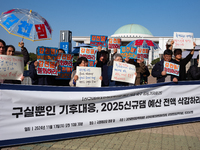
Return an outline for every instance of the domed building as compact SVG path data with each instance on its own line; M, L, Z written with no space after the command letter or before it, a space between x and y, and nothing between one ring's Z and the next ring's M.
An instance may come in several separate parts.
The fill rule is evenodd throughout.
M121 39L121 46L125 46L131 42L138 39L147 39L151 40L157 44L160 48L160 50L155 50L153 49L149 51L149 57L147 61L147 64L150 64L152 61L153 60L160 57L160 54L164 54L163 53L166 48L166 44L169 39L173 39L173 33L170 34L172 35L171 37L161 36L153 36L153 35L148 29L141 25L137 24L128 24L119 28L115 31L113 35L108 36L107 34L108 38L113 37L117 37ZM77 47L80 43L89 44L90 44L90 35L86 36L73 36L72 39L75 42ZM196 44L200 45L200 38L194 38L194 40L196 43ZM112 50L111 51L112 53Z
M129 24L125 25L116 30L114 34L110 36L113 37L134 37L138 38L141 37L139 38L146 37L153 37L152 33L146 28L145 27L138 24Z

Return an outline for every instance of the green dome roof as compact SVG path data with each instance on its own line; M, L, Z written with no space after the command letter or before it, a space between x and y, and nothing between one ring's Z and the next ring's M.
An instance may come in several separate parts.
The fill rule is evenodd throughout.
M136 24L129 24L125 25L119 28L114 34L114 35L117 34L143 34L153 36L151 32L146 28L140 25Z

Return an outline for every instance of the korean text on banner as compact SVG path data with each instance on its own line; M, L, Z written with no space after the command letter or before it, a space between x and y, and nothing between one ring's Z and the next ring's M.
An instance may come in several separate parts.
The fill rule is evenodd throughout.
M96 66L95 62L96 58L97 49L92 48L88 48L80 47L80 52L79 56L82 57L86 57L88 60L88 67L92 67Z
M149 52L149 48L144 48L138 47L137 50L137 59L144 58L144 59L148 59Z
M180 68L178 64L175 64L170 62L164 61L164 72L165 70L167 74L171 74L177 76L179 76L179 70Z
M170 82L168 84L164 83L140 86L119 87L91 88L83 87L85 88L58 87L32 86L28 87L23 85L12 85L12 86L1 84L0 115L0 147L25 143L29 143L72 138L93 135L131 130L157 126L196 121L200 121L200 94L199 90L200 86L200 81L194 81L190 82L180 82L176 83Z
M91 35L90 38L90 45L94 47L102 46L102 47L106 48L107 46L108 40L108 36L96 35Z
M37 50L37 60L39 63L37 70L37 74L40 75L52 75L56 76L58 75L57 70L57 58L58 50L57 48L47 47L38 47Z
M131 59L137 59L137 47L133 47L121 46L120 49L120 54L121 54L123 58L129 57Z
M183 32L174 32L174 38L173 36L174 43L173 48L188 49L193 49L193 33Z
M111 80L120 81L134 84L135 82L135 75L136 69L134 65L129 64L121 62L114 61L113 67L112 76Z
M57 59L58 65L59 63L58 70L58 77L57 75L56 79L70 79L71 77L73 62L72 63L73 59L73 55L71 54L58 54Z
M0 79L5 79L18 80L22 80L19 78L23 75L24 67L24 61L23 57L13 56L4 55L0 55Z
M115 48L120 49L121 43L121 39L119 38L109 38L108 45L108 49L114 49Z
M101 68L87 67L78 67L77 65L77 70L76 75L78 75L78 80L76 82L76 87L101 87L101 82L100 78L101 74Z

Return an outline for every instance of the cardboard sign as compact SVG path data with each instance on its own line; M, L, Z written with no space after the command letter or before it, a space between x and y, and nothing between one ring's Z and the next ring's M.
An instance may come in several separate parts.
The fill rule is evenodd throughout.
M171 74L177 76L179 76L179 70L180 68L178 64L176 64L169 62L164 61L164 72L165 70L167 74Z
M95 62L96 58L97 49L92 48L88 48L80 47L80 52L79 57L86 57L88 60L88 67L92 67L96 66Z
M134 84L135 82L135 77L136 77L135 75L136 69L134 65L129 64L121 62L114 61L113 67L112 76L111 80L125 82Z
M193 49L193 33L181 32L174 32L174 38L173 36L174 43L173 48L188 49Z
M101 87L101 80L99 79L101 75L101 68L89 67L78 67L77 65L77 70L76 75L78 75L78 80L76 82L76 87Z
M121 46L120 48L120 52L123 58L126 59L124 58L129 57L131 59L137 59L137 47L133 47Z
M114 49L115 48L120 49L121 43L121 39L119 38L109 38L108 47L108 49Z
M57 59L58 65L59 63L58 70L58 77L57 75L56 79L70 79L71 77L72 70L73 64L73 55L71 54L58 54Z
M20 78L23 74L24 68L24 61L23 57L12 56L4 55L0 55L0 79L18 80L20 80Z
M58 50L57 48L45 47L38 47L37 50L37 60L39 63L38 67L37 68L37 74L40 75L53 75L57 76L58 75L57 70L58 72L57 67L57 60Z
M102 46L102 47L106 48L107 47L108 37L109 36L95 35L91 35L90 38L90 45L94 47Z
M139 59L143 57L144 59L148 59L149 52L149 48L144 48L138 47L137 50L137 59Z

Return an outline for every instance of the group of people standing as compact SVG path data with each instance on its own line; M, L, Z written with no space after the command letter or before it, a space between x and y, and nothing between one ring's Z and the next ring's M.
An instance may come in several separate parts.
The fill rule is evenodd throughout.
M168 82L172 81L175 82L188 80L187 74L186 71L186 66L188 62L192 59L194 52L196 44L194 42L193 44L193 48L188 55L184 58L182 58L182 50L180 49L174 49L174 52L173 51L172 52L173 46L174 41L172 40L171 39L169 44L168 42L166 46L167 49L164 51L163 58L160 62L156 63L152 70L152 76L157 78L157 83L162 82ZM164 61L171 62L179 65L180 69L179 70L179 76L171 75L167 74L165 70L164 72ZM175 59L172 59L173 53L174 53L174 58ZM192 79L191 77L190 80ZM196 67L196 64L195 65Z
M118 53L117 54L117 49L114 49L114 53L112 55L111 53L111 58L109 61L109 54L107 51L103 50L102 51L102 46L98 46L97 51L98 49L97 53L96 62L95 60L96 67L100 67L102 73L100 77L102 87L107 86L126 86L133 85L125 82L123 82L111 80L113 67L113 62L115 61L127 63L135 65L136 69L136 73L135 74L136 76L135 85L140 85L141 83L141 75L146 74L149 76L149 72L147 67L145 66L143 57L142 59L135 60L127 58L123 60L123 56ZM88 66L88 62L87 58L81 57L77 59L77 66L81 66L85 67ZM72 74L70 82L70 86L76 86L76 82L78 79L78 75L74 75L76 74L75 70Z
M157 63L155 65L152 70L152 76L157 78L157 83L162 82L168 82L172 81L175 82L189 80L200 80L200 67L198 67L198 64L192 65L186 74L186 66L188 62L193 58L194 50L196 45L197 44L193 43L194 48L191 51L185 58L182 58L182 49L176 49L172 52L174 40L170 40L170 42L166 44L166 49L163 55L163 59ZM102 87L107 86L126 86L133 85L125 82L115 81L111 80L113 67L113 62L115 61L127 63L135 65L136 69L135 77L136 75L135 85L139 85L143 84L143 79L149 77L150 73L147 66L145 66L143 58L135 60L133 59L129 59L128 57L123 60L123 56L118 53L116 48L114 49L109 60L109 55L108 51L102 50L102 46L98 46L97 56L95 61L96 67L101 68L101 74L100 78ZM76 82L78 79L78 75L76 75L76 66L83 67L88 67L88 62L87 58L83 57L79 57L77 61L73 67L74 69L71 75L71 80L55 80L55 76L41 75L37 75L37 69L38 63L36 60L30 63L29 68L29 73L32 80L32 85L49 85L72 86L76 86ZM179 72L179 76L172 75L168 74L164 70L164 61L171 62L179 65L180 67ZM12 45L7 45L4 41L0 39L0 55L11 55L11 56L15 55L15 47ZM24 59L25 66L29 60L29 54L27 50L24 46L24 42L22 40L20 43L21 51L23 55ZM16 80L1 80L0 82L3 83L21 84L21 82L25 78L22 76L20 81ZM57 53L65 53L64 49L59 49ZM199 63L199 56L197 56L197 63ZM174 59L172 57L174 53Z
M0 55L5 55L14 56L15 54L15 47L12 45L6 45L5 40L4 42L1 38L0 41ZM21 48L21 52L23 56L24 60L24 64L25 66L28 62L30 58L29 55L28 51L27 50L25 46L24 48L24 43L22 40L19 44L20 48ZM7 83L16 84L20 84L22 83L20 82L24 80L24 76L21 76L21 80L21 81L18 80L0 80L0 83Z

